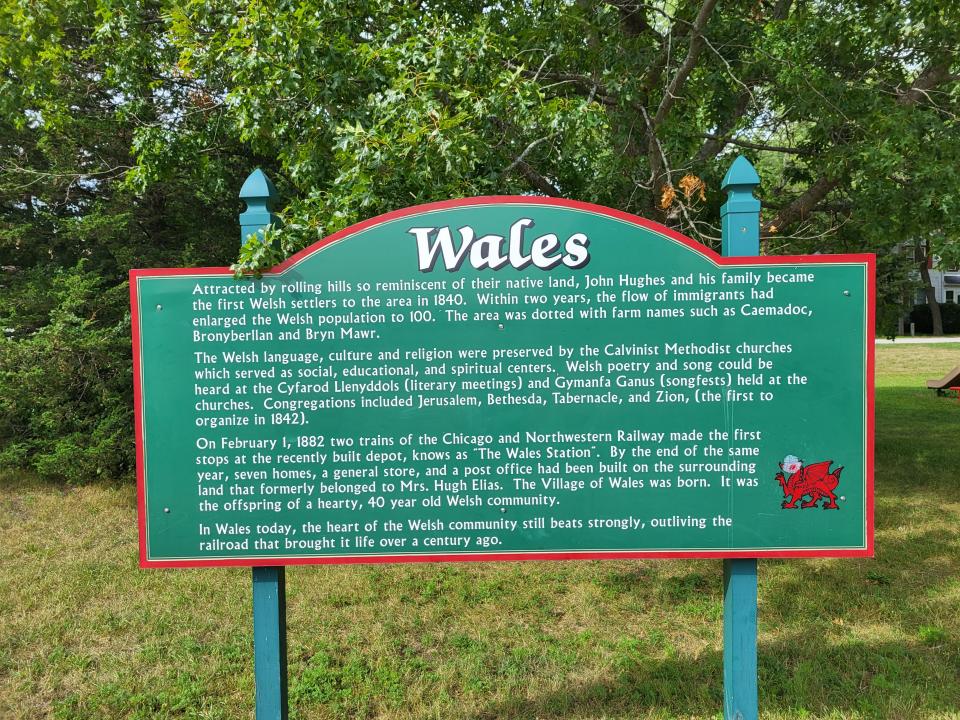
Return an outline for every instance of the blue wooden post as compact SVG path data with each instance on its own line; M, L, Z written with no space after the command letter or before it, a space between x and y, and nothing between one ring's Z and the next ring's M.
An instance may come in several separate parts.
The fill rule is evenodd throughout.
M276 222L277 218L271 210L278 197L277 189L262 170L256 169L247 177L240 190L239 197L246 202L247 209L239 215L241 245L245 242L248 236L254 233L261 233L270 225Z
M724 560L724 631L723 644L724 690L724 719L729 720L758 720L757 661L757 559ZM722 255L727 256L759 256L760 202L753 195L753 190L761 181L753 165L744 157L740 156L734 162L724 177L721 188L727 192L728 199L721 209L722 227Z
M285 568L280 566L252 568L255 689L256 720L288 720L286 625ZM247 204L247 209L239 215L241 244L253 233L262 233L267 226L276 222L276 217L272 212L272 206L278 196L275 186L261 170L257 169L250 174L238 194Z
M287 681L285 567L253 567L253 605L256 720L288 720Z
M724 636L723 640L724 692L724 720L758 720L757 661L757 559L724 560Z

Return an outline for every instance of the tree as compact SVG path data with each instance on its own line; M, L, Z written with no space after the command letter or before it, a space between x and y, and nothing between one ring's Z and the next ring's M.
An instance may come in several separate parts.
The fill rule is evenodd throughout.
M0 249L5 298L0 318L9 329L1 397L17 362L28 363L43 343L65 342L68 315L92 332L125 329L123 282L130 266L224 264L236 259L234 194L250 168L264 166L287 201L283 228L241 252L239 270L256 270L358 219L419 202L476 194L537 193L593 201L657 219L711 246L718 242L719 182L734 153L746 153L761 170L765 250L770 253L876 251L884 257L882 283L898 289L913 268L911 256L892 250L920 238L937 238L930 251L948 257L958 236L960 133L958 122L960 5L933 0L859 0L837 4L813 0L681 0L642 2L630 0L452 1L322 0L66 0L29 3L0 0ZM82 448L101 421L126 403L115 387L97 384L104 404L62 414L65 425L33 426L30 399L12 392L0 430L0 447L16 447L16 463L56 457L55 436L71 435ZM56 405L71 408L90 395L81 381L63 388ZM107 468L118 473L130 464L127 449ZM125 349L104 353L128 372ZM128 419L104 427L125 427L108 438L129 438ZM67 375L83 379L85 368L73 360Z
M128 474L133 462L130 339L126 274L134 266L228 262L235 254L235 208L222 202L242 178L250 158L243 152L211 159L193 158L176 172L146 177L136 163L137 146L149 137L149 129L182 112L190 93L170 71L178 52L164 43L166 23L158 6L117 8L107 4L69 1L25 4L13 2L0 3L0 295L0 323L5 337L0 342L0 464L34 467L45 474L78 480Z
M734 151L748 153L762 169L767 245L770 251L888 248L928 227L953 238L956 229L958 60L954 34L960 25L960 9L937 2L738 2L719 8L714 0L657 4L581 0L575 3L428 3L344 2L333 7L267 2L237 10L232 3L193 2L184 8L173 28L186 72L211 84L243 139L280 158L294 201L287 213L288 230L277 238L295 247L365 215L422 200L489 192L531 192L592 200L656 218L710 244L715 242L719 181Z

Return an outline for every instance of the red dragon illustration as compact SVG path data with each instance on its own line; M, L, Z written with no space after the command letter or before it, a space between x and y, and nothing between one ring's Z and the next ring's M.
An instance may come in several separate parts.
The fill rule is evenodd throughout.
M797 502L809 495L809 500L801 503L800 508L815 507L822 498L828 500L823 504L822 509L838 509L837 497L834 491L839 482L842 466L831 472L832 459L804 466L795 456L788 456L784 463L780 463L780 468L788 473L787 478L782 471L775 475L782 488L785 498L781 506L786 509L797 509Z

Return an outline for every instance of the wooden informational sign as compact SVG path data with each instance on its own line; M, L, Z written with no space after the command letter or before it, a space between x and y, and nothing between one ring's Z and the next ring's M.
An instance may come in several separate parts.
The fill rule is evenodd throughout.
M872 555L873 257L867 255L725 258L655 223L599 206L541 198L499 197L459 200L405 209L357 225L315 244L258 279L235 280L227 268L132 270L141 557L143 566L268 565L315 563L646 557L763 557Z

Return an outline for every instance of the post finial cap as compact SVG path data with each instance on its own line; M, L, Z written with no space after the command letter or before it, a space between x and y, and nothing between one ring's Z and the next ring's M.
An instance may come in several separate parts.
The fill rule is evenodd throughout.
M724 190L731 186L756 186L760 184L760 178L752 163L745 156L738 156L729 169L724 177L720 188Z
M242 200L260 199L264 199L271 202L277 200L279 195L273 183L262 170L258 168L251 173L247 178L240 189L239 196Z

